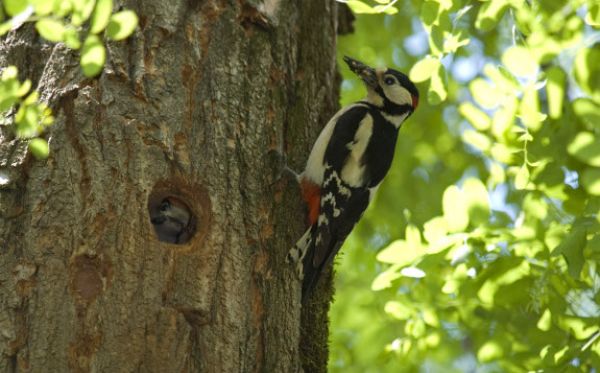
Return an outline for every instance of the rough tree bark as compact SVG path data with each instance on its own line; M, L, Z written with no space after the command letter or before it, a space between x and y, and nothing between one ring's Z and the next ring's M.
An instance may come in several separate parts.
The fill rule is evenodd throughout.
M327 312L330 293L327 280L301 314L300 285L284 260L288 249L303 230L303 210L296 185L285 180L273 182L280 164L269 155L269 150L285 151L292 167L301 168L316 135L337 106L335 51L336 5L333 1L236 0L174 1L149 0L122 4L138 13L141 25L135 35L124 43L108 44L108 62L100 78L86 80L80 72L76 54L59 45L45 44L28 26L6 36L0 44L0 66L16 64L24 77L32 78L55 112L56 122L47 133L52 153L47 161L35 161L5 126L0 131L0 372L313 372L327 370ZM148 213L165 196L176 196L187 205L194 216L191 239L180 245L158 241Z

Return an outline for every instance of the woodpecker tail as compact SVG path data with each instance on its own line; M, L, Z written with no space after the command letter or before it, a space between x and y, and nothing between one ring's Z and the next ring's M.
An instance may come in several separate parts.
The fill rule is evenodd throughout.
M314 239L317 228L316 224L309 227L303 235L290 250L287 256L287 262L295 265L295 270L297 277L302 283L302 297L303 299L313 290L316 285L324 266L330 262L333 256L327 258L319 265L314 265L315 253L316 248ZM341 246L341 241L337 247Z

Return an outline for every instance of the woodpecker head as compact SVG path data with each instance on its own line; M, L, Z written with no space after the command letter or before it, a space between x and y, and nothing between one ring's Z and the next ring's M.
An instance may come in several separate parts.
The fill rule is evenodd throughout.
M362 79L368 90L367 101L379 107L384 111L393 114L402 114L407 113L412 114L418 105L419 95L417 88L409 79L406 75L400 72L389 68L375 69L345 55L344 60L348 65L350 69Z
M185 203L174 197L166 197L161 201L160 205L153 208L150 212L151 221L160 240L164 242L177 243L181 243L186 236L185 235L190 226L191 218L191 213Z

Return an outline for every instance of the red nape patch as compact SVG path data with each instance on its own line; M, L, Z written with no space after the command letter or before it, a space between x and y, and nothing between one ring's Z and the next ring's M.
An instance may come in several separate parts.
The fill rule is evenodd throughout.
M313 225L317 220L319 215L320 209L320 186L308 180L303 178L300 184L302 191L302 196L308 206L308 224Z
M412 98L412 102L413 110L416 110L417 106L418 106L419 100L418 96L414 96L413 94Z

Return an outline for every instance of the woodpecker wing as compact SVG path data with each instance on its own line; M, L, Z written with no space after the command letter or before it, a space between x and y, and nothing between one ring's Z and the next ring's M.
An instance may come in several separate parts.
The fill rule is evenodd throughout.
M339 250L344 241L360 218L369 203L371 193L369 176L366 172L364 155L369 144L373 129L373 119L367 106L356 105L339 117L334 129L323 158L324 175L320 195L320 210L318 218L312 229L312 238L307 255L303 258L304 276L304 293L312 289L316 283L323 268L331 262Z

